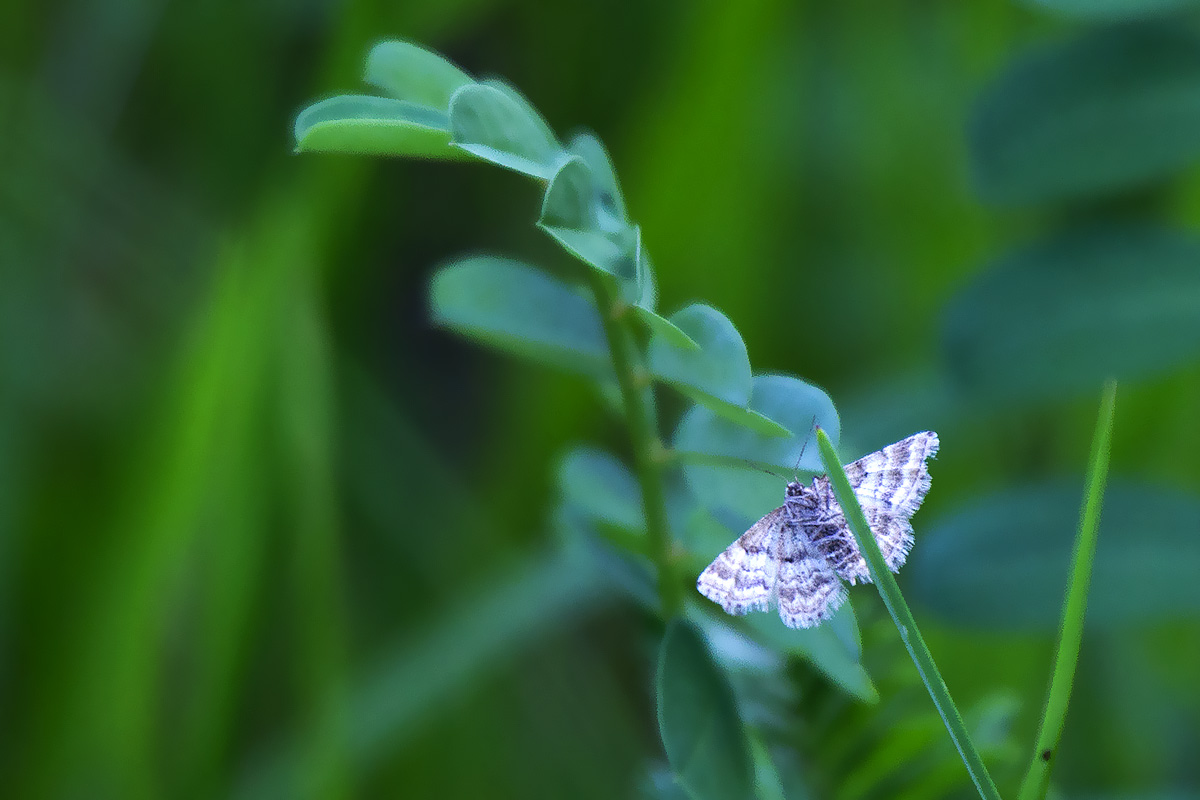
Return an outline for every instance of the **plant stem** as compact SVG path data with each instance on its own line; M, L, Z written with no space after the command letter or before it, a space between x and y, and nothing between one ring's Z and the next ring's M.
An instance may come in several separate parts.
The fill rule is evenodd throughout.
M644 386L637 376L642 372L640 358L625 320L629 319L615 293L604 277L589 271L592 289L603 321L613 366L629 426L636 472L641 491L642 504L651 556L657 567L659 596L662 616L666 621L677 615L682 606L683 599L668 521L662 472L665 450L659 437L656 410L648 386Z
M886 564L831 442L823 430L817 428L817 437L822 459L839 504L867 563L870 575L887 609L895 621L902 639L981 797L987 800L1000 800L1000 796L969 736L968 732L893 576Z
M1090 580L1098 533L1099 518L1107 476L1117 383L1110 379L1105 385L1090 453L1088 472L1080 523L1075 543L1070 580L1064 602L1064 609L1053 673L1033 755L1018 795L1019 800L1039 800L1045 796L1048 787L1051 763L1063 730L1082 638Z

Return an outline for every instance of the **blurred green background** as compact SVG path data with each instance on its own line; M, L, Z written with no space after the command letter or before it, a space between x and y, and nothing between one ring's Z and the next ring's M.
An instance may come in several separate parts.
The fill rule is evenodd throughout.
M560 455L580 440L625 455L625 432L585 382L488 352L430 325L425 295L434 266L463 252L492 251L549 263L566 258L534 228L540 192L524 178L479 165L292 154L291 120L312 99L360 89L361 59L376 40L403 37L439 51L473 73L501 75L523 91L560 133L587 126L607 144L657 269L664 314L697 300L719 307L741 330L756 371L792 373L825 388L840 410L847 459L928 427L943 440L911 563L899 579L1006 796L1021 775L1042 702L1101 379L1120 376L1112 471L1087 634L1055 780L1063 798L1200 797L1200 128L1200 13L1180 1L1165 19L1123 24L1068 14L1074 2L662 2L184 3L14 0L0 6L0 768L6 796L27 798L276 797L665 797L652 687L658 623L617 589L556 561L552 520ZM763 723L790 797L959 797L972 791L892 627L871 591L851 592L878 703L862 703L794 659ZM685 405L663 393L664 436Z

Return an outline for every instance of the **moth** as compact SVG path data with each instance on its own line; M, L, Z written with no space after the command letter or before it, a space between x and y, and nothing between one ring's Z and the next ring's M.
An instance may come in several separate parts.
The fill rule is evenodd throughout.
M831 617L848 595L844 583L870 582L869 571L826 476L817 476L810 486L788 482L784 505L767 514L725 550L698 576L698 592L722 606L727 613L739 615L777 605L783 622L791 628L810 628ZM936 454L940 443L936 433L925 430L847 464L844 469L889 569L895 573L904 563L914 541L910 519L921 504L932 482L925 462Z

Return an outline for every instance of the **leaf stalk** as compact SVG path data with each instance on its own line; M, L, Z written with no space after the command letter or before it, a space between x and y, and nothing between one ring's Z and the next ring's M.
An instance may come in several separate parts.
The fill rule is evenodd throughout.
M672 542L667 514L663 473L664 459L660 456L666 450L659 436L657 413L651 388L638 377L646 374L627 322L629 315L613 313L601 313L613 366L630 432L636 476L639 484L651 558L657 567L659 600L663 618L668 621L678 615L683 603L682 583L678 573L679 564L672 554ZM602 311L615 312L619 299L605 277L589 270L589 280L597 305Z

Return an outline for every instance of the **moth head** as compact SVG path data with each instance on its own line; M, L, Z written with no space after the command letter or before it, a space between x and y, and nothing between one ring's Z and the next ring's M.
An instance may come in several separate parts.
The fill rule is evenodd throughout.
M801 496L804 491L804 487L799 483L795 481L787 483L786 494L787 499Z

